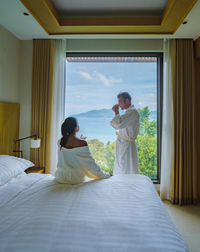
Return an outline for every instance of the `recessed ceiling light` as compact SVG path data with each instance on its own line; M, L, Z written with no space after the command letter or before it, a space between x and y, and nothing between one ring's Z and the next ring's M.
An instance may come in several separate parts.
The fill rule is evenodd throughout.
M25 12L24 11L23 15L28 16L29 16L29 13Z
M189 21L185 21L181 24L187 24L188 22Z

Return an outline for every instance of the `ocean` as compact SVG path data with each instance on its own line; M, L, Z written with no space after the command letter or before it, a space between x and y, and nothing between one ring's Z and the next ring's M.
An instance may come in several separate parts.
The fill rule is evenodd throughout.
M113 142L115 141L117 136L115 135L116 130L111 127L110 122L112 118L108 118L96 117L91 118L87 117L77 117L76 115L80 129L78 134L76 135L80 137L81 133L84 137L88 137L87 138L86 140L95 139L95 138L104 143L105 145L108 141Z
M88 138L85 140L97 139L105 144L109 141L111 142L111 143L115 141L117 137L115 129L111 127L110 122L114 116L114 112L110 109L103 109L99 110L92 110L79 114L71 115L77 118L80 129L76 136L80 137L82 135ZM157 120L156 111L150 111L149 121L155 120Z

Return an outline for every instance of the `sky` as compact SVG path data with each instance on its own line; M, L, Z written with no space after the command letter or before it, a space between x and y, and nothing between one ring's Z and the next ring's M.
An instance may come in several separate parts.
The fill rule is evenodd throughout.
M110 63L98 62L94 63L78 62L67 62L66 67L66 77L65 102L65 115L67 116L81 113L96 109L105 109L103 108L111 109L113 105L117 103L117 93L125 91L129 92L132 97L132 102L136 108L143 108L147 106L153 111L157 110L157 62L139 63L131 62L123 63Z

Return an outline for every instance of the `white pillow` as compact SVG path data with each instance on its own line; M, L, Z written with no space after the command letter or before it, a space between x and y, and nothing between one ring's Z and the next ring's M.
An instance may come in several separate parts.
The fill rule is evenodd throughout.
M28 168L34 166L34 165L31 161L16 157L7 155L0 155L0 186L6 183L11 179L22 173Z

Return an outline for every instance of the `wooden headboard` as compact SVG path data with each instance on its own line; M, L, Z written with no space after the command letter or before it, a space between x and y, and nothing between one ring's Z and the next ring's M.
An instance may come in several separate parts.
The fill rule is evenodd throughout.
M13 151L15 148L15 140L19 138L19 122L20 110L20 106L21 105L12 103L0 102L0 154L14 155Z

